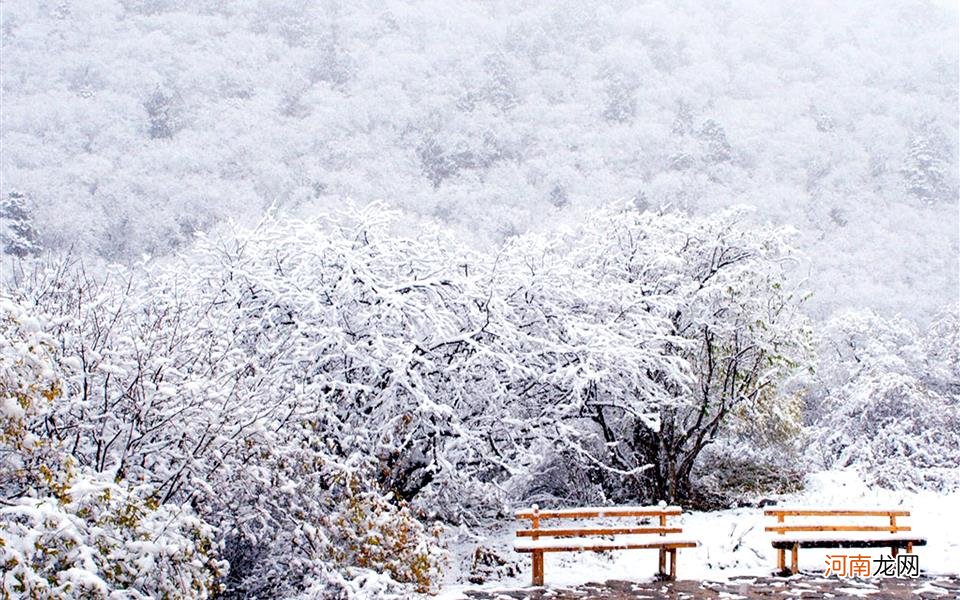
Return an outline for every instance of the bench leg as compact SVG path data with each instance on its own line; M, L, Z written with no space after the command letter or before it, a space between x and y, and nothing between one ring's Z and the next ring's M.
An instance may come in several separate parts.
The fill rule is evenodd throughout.
M777 549L777 572L782 573L785 568L785 550L781 548L782 549Z
M894 559L895 558L898 556L898 549L896 546L892 546L894 547L891 547L891 555Z
M542 586L544 581L544 576L543 551L533 551L532 554L533 569L532 574L532 586Z
M908 541L906 550L908 554L912 554L913 552L913 543Z
M659 568L658 572L660 576L665 577L666 575L666 550L661 548L659 551L659 562L658 564Z
M794 544L792 547L791 556L791 574L798 574L798 544Z
M677 550L674 548L669 551L670 555L670 575L669 579L672 581L676 580L676 570L677 554Z

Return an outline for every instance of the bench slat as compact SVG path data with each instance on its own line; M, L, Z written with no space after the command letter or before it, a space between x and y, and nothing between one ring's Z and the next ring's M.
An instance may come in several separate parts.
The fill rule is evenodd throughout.
M614 517L646 517L663 515L668 516L680 516L683 510L678 507L667 507L663 508L653 507L611 507L609 508L542 510L536 515L538 519L567 518L591 518ZM515 513L516 519L533 519L535 516L532 510L527 509Z
M518 540L513 544L516 552L565 552L643 549L663 549L692 548L698 546L698 542L694 540L673 538L663 539L653 539L649 541L613 540L599 540L591 538L579 538L581 539L543 540Z
M628 534L669 534L682 533L682 529L678 527L644 527L582 528L560 528L530 529L518 530L515 534L519 537L571 537Z
M765 527L765 531L782 533L787 532L819 531L876 532L890 532L911 531L911 526L869 526L847 525L775 525Z
M763 513L767 516L776 516L780 515L787 516L889 516L901 516L906 517L910 516L910 512L902 510L845 510L793 509L765 509Z
M893 547L904 548L911 546L925 546L927 541L923 538L898 538L896 539L864 539L860 540L846 539L799 539L795 540L785 539L777 539L772 542L773 548L788 550L792 548L794 544L802 548L876 548L880 547L887 548Z
M619 550L642 549L652 549L661 548L665 549L694 548L698 545L693 542L683 543L652 545L630 544L585 546L553 547L548 547L533 549L516 548L516 552L533 552L534 550L541 551L545 553L554 552L566 552L589 551L597 552Z

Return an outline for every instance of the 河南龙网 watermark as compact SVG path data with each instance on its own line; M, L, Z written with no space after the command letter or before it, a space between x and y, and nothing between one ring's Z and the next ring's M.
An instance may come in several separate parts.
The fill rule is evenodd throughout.
M872 559L868 556L862 555L828 555L825 562L827 566L823 576L854 577L898 577L915 578L919 576L919 562L917 554L901 554L896 556L887 555Z

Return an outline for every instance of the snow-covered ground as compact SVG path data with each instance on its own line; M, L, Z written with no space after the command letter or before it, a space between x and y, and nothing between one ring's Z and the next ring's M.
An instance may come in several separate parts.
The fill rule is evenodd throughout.
M899 508L911 511L911 516L903 522L913 527L913 532L927 539L928 545L915 549L923 572L933 575L957 573L957 559L960 555L960 491L946 494L881 490L866 487L854 473L831 471L811 475L803 492L777 497L778 505L817 508ZM773 534L764 532L764 527L773 521L758 508L739 508L722 511L687 513L677 520L688 534L700 542L700 548L679 550L678 579L726 581L735 576L764 576L772 574L776 563L775 552L770 543ZM465 589L503 589L529 586L530 577L530 555L515 553L512 548L516 523L496 523L482 533L483 541L461 539L451 547L451 571L439 598L461 598ZM548 586L576 586L591 582L613 580L651 580L657 569L657 553L650 549L599 554L591 552L545 554L545 578ZM497 552L504 558L519 563L520 573L477 585L466 582L473 550L479 543ZM801 549L798 560L801 571L823 574L827 554L862 554L873 558L890 553L888 548L839 550Z

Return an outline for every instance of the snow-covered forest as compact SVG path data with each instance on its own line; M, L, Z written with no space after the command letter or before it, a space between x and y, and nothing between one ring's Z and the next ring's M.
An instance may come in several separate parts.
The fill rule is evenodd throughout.
M874 493L956 499L960 487L960 214L958 210L958 15L950 2L374 2L115 0L6 0L0 7L2 43L0 198L0 562L4 597L376 598L438 593L477 575L463 560L522 506L635 505L665 501L698 511L716 511L802 491L825 472L845 472Z

